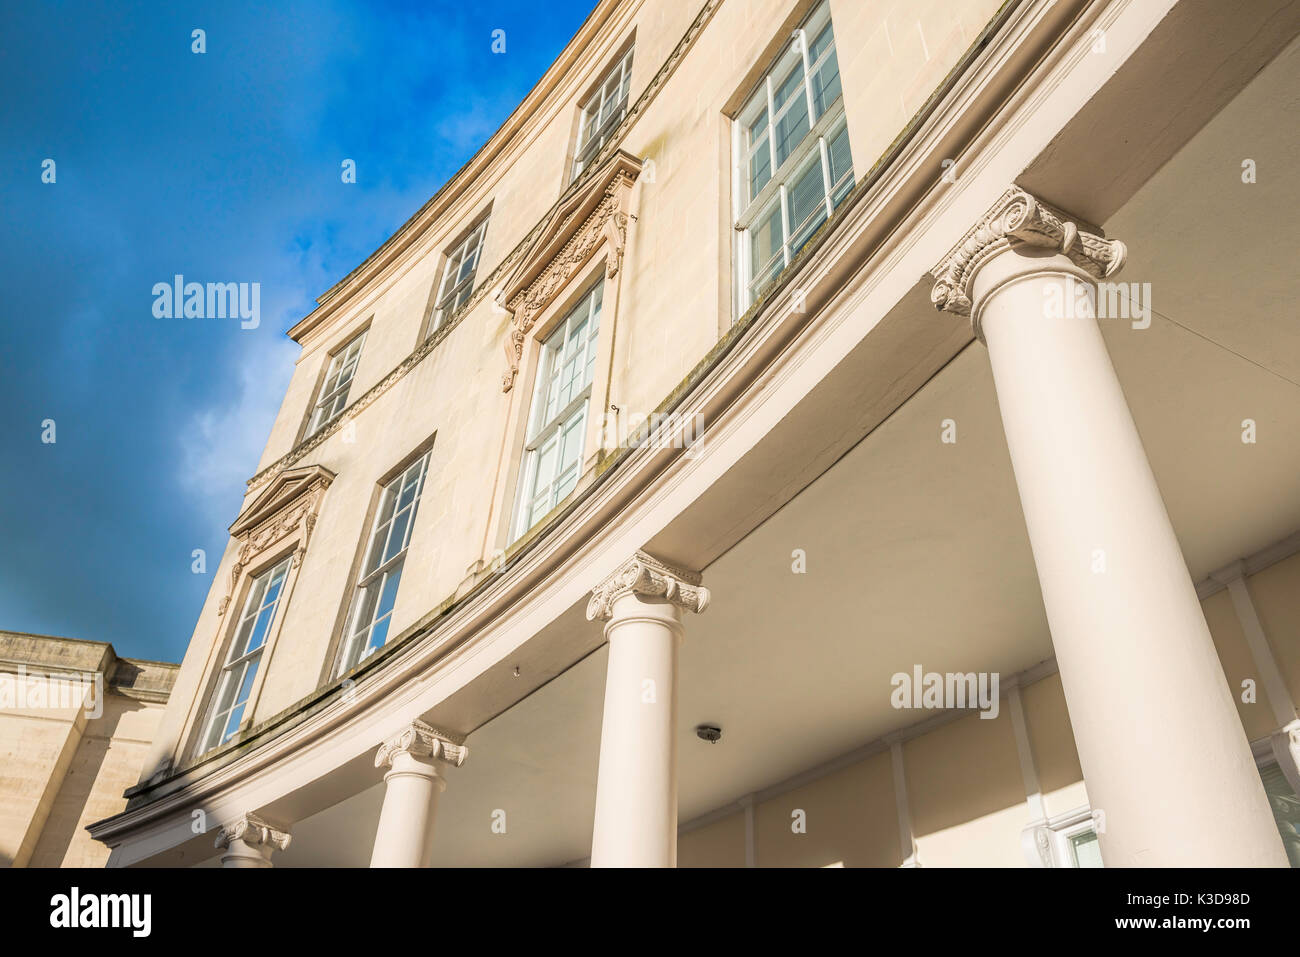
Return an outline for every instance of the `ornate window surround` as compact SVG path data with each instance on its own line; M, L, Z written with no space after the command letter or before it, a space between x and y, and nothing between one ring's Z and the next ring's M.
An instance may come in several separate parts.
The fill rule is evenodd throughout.
M320 513L322 498L335 477L332 471L316 465L281 472L259 496L245 508L230 527L231 537L238 545L229 573L229 584L217 607L218 627L209 648L200 693L191 703L183 737L185 754L201 746L202 725L221 672L238 616L226 614L231 605L240 608L252 580L289 555L293 559L282 588L277 613L263 644L261 661L246 706L240 732L252 724L262 686L268 673L288 611L300 567ZM238 732L231 741L239 741Z
M496 302L511 314L505 343L506 363L501 390L509 395L507 426L496 485L498 491L489 539L498 553L509 545L528 415L542 344L582 295L588 292L602 269L604 285L602 311L580 479L571 496L589 483L601 451L603 417L609 405L623 261L636 216L640 160L621 150L609 158L581 188L559 205L528 247L502 287Z

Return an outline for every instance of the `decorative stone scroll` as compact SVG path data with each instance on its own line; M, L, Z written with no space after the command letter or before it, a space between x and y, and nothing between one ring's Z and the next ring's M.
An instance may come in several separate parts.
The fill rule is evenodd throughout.
M631 188L640 170L640 162L626 153L618 153L607 163L608 167L557 209L552 221L540 233L504 288L500 302L513 314L505 347L508 366L502 380L502 392L510 392L518 373L526 341L539 316L603 245L607 250L605 276L612 279L621 269L630 217L628 210Z
M251 847L263 847L269 850L284 850L288 848L291 838L290 833L276 828L252 814L247 814L234 822L222 827L217 835L214 846L218 849L228 849L237 841Z
M235 592L237 584L243 572L257 557L290 537L297 536L299 541L293 555L293 567L300 565L319 514L320 501L335 475L321 466L311 466L282 472L254 502L249 505L230 528L231 534L241 542L237 559L231 570L228 590L219 603L218 614L224 615Z
M585 613L588 620L609 620L612 616L612 606L617 599L628 594L663 598L685 611L701 613L707 608L710 598L709 590L702 586L700 574L670 566L641 551L637 552L594 590Z
M457 767L462 766L468 755L468 749L458 737L440 731L421 721L416 720L381 745L375 757L375 767L392 766L393 759L399 754L406 753L421 760L439 760Z
M1081 228L1064 213L1044 203L1017 186L1008 189L991 209L932 271L935 281L930 297L935 307L970 319L972 313L971 290L973 279L981 265L1000 252L1023 245L1053 250L1068 256L1071 261L1096 279L1107 278L1122 269L1126 255L1126 246L1118 240L1108 240L1099 234Z

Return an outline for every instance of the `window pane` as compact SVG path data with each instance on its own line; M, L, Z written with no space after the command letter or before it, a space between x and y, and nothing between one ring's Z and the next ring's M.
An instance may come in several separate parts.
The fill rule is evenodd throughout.
M772 94L773 109L779 113L782 107L788 102L803 93L803 64L801 58L795 58L793 64L784 75L784 78L779 81L774 80Z
M831 27L828 23L823 31L809 47L809 59L813 73L811 84L815 119L819 119L841 94L841 82L836 53L832 47ZM817 61L825 53L825 58L821 64L817 66Z
M1099 868L1103 866L1098 837L1095 831L1090 830L1076 835L1069 839L1071 848L1077 867L1084 868Z
M807 133L810 127L807 111L807 103L804 94L804 77L802 61L800 57L782 81L773 83L773 108L776 112L775 129L776 162L779 166L787 159Z
M754 150L749 159L748 173L749 177L749 200L755 197L770 180L772 172L771 165L771 152L767 135L765 134L756 142Z
M241 706L245 704L249 697L261 655L245 664L243 679L239 685L239 690L235 700L236 706Z
M853 188L854 181L848 134L846 125L836 133L827 144L827 148L832 181L831 196L833 205L837 205Z
M388 542L381 559L381 564L390 560L404 549L406 544L405 538L412 511L404 510L395 517L388 536Z
M794 102L789 110L776 121L775 128L776 161L779 166L785 162L808 133L809 126L806 103L801 99Z
M826 218L824 183L819 153L816 153L812 162L796 179L788 194L790 207L789 216L791 227L791 255L795 254Z
M783 240L780 204L774 204L769 210L750 231L752 272L756 280L765 280L778 273L783 265L782 244Z
M240 704L229 714L228 718L224 724L222 732L216 744L223 744L232 737L238 730L243 714L245 708L245 704Z
M262 610L251 633L247 650L253 650L261 647L264 642L274 614L275 607L271 606Z

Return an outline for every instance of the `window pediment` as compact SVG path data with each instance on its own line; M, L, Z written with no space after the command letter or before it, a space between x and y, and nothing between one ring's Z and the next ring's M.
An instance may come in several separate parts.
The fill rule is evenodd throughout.
M629 218L628 209L631 188L641 169L641 161L620 149L570 196L558 205L505 282L498 301L513 314L506 346L508 369L503 378L503 392L510 392L518 371L524 343L539 315L604 244L608 244L607 278L616 276L621 265Z
M335 474L321 466L308 466L280 473L256 499L244 510L230 527L230 534L241 542L236 562L232 568L229 589L219 604L218 615L224 615L242 573L255 559L286 539L298 538L298 544L293 557L294 567L300 564L318 515L321 498Z

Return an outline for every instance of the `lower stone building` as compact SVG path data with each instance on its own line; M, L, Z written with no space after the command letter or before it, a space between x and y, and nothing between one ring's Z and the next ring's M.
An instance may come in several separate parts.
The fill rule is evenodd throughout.
M110 643L0 631L0 865L19 867L103 867L109 850L89 836L87 825L125 809L125 790L138 780L179 667L175 664L118 657Z

